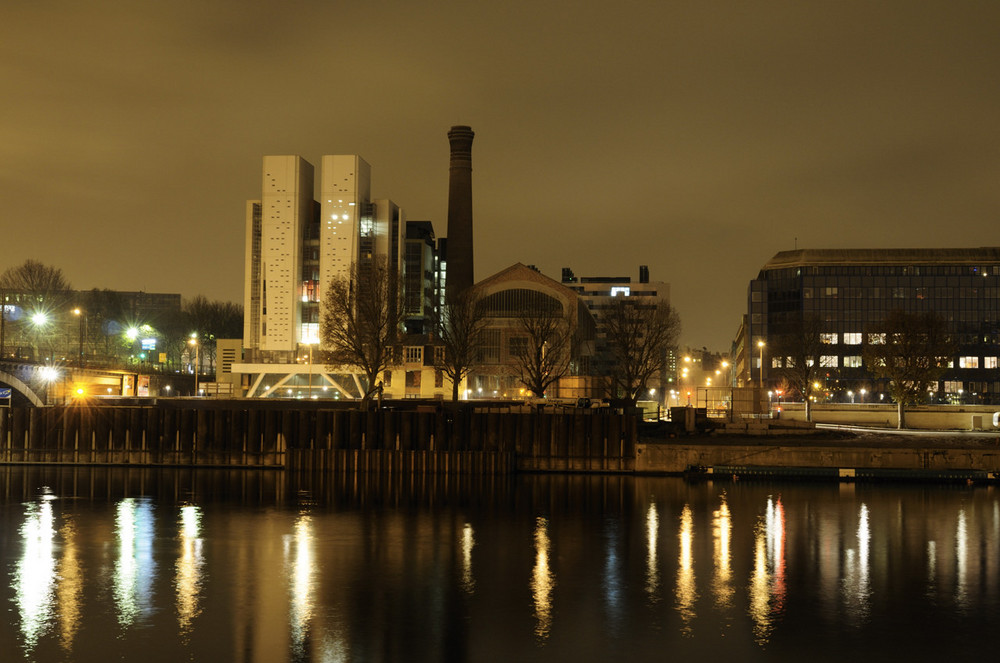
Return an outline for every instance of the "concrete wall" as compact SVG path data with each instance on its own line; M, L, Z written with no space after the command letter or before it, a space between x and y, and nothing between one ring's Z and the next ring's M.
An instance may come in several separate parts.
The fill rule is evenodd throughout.
M933 430L998 430L1000 427L994 426L994 414L1000 411L1000 405L976 405L958 406L936 405L932 406L907 406L905 416L907 428ZM890 428L897 428L897 408L895 404L821 404L812 407L812 422L817 423L861 425ZM781 405L780 419L805 420L804 404L799 403L786 403Z
M637 445L635 467L636 472L667 473L680 473L691 467L734 466L857 468L908 469L919 470L981 470L993 472L1000 471L1000 448L985 450L971 449L923 448L917 449L861 447L785 446L779 445L739 445L663 443Z

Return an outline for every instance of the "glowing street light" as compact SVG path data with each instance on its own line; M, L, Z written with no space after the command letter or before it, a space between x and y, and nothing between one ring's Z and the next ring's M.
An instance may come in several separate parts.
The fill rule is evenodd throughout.
M199 356L200 346L198 342L197 333L193 332L189 340L189 344L193 346L195 350L194 379L194 388L195 397L199 395L199 363L200 354Z
M44 399L45 404L48 405L49 385L59 379L59 370L52 366L45 366L40 368L39 375L45 384Z
M79 306L73 309L73 314L77 316L79 321L79 328L78 341L79 345L78 352L78 367L82 368L84 361L83 341L84 331L84 315L83 311Z
M763 388L763 379L764 361L763 363L764 348L766 344L763 340L759 340L757 344L760 351L760 387Z

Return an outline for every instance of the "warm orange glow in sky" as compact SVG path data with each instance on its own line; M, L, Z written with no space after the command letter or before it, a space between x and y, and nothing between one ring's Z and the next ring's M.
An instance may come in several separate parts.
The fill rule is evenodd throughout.
M1000 86L996 86L1000 3L980 2L681 2L563 5L522 0L494 3L376 1L368 3L121 2L6 2L0 27L4 102L0 107L0 198L5 204L0 270L32 258L61 268L74 287L143 290L242 301L244 200L259 197L262 154L300 154L316 164L321 154L358 153L373 165L374 197L391 197L413 219L429 219L445 234L449 126L468 123L476 132L473 160L477 280L519 261L557 279L564 265L580 275L631 275L647 263L652 279L667 281L684 324L683 343L725 349L744 312L747 283L776 251L798 248L970 247L994 243L1000 169Z

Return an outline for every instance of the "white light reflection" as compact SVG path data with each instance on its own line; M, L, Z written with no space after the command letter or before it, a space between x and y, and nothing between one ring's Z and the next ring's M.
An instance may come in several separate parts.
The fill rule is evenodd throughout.
M690 506L685 504L681 513L679 535L679 563L676 592L677 610L681 617L682 622L681 633L687 636L693 635L691 626L691 622L695 616L694 608L697 596L692 556L693 526L693 518Z
M658 519L658 514L655 503L650 503L647 510L646 522L647 561L646 568L646 583L645 588L649 602L654 603L659 601L659 590L660 580L657 559L657 548L659 524Z
M119 553L114 572L113 592L118 613L119 623L123 626L131 626L139 616L150 613L151 590L155 569L151 553L151 544L153 536L153 516L151 503L145 499L125 498L118 504L116 516L116 531Z
M871 536L869 522L869 511L867 505L860 504L857 534L857 550L845 549L844 574L843 584L844 592L844 598L847 614L857 622L861 622L867 619L869 613L870 585L870 562L869 557Z
M75 524L67 521L60 529L59 533L62 541L62 556L57 569L58 575L57 601L59 612L61 632L60 637L62 648L68 652L72 650L72 646L76 633L79 629L82 615L83 572L78 557Z
M314 580L316 572L313 550L314 538L311 517L302 513L296 521L294 535L286 540L286 563L290 566L290 592L291 596L290 619L292 642L297 652L301 654L306 642L314 611ZM287 556L291 556L290 564L287 560Z
M749 587L750 601L749 612L754 624L754 635L756 643L763 645L768 642L776 619L783 611L786 590L784 572L784 558L785 528L783 507L780 498L774 501L769 496L763 521L758 521L755 531L755 543L754 566Z
M721 502L719 509L713 512L713 531L715 574L713 584L716 605L720 608L731 608L735 590L732 584L731 555L731 537L732 521L725 494L721 494L720 498Z
M968 554L968 537L965 508L959 510L957 526L955 550L956 560L956 592L955 597L957 605L962 608L967 608L968 596L967 590Z
M52 597L55 581L54 537L55 531L53 526L54 518L50 499L43 498L40 502L27 505L25 521L20 530L23 540L23 554L16 567L14 582L16 600L26 652L30 652L47 629L53 610Z
M203 561L201 531L201 514L198 506L188 505L180 508L180 553L176 566L176 604L180 634L185 637L190 634L193 621L200 612L199 601L202 579Z
M550 541L547 533L548 523L547 519L543 517L537 517L534 535L536 559L532 574L531 588L535 609L536 624L535 633L538 638L543 639L547 638L551 631L552 611L552 595L555 584L554 576L549 566Z
M475 581L472 570L472 550L475 544L474 533L472 526L468 523L463 526L461 542L462 562L462 571L461 588L468 594L473 594L475 589Z

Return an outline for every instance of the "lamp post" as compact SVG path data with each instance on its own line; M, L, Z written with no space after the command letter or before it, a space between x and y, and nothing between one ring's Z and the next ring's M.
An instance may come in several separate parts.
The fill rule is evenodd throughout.
M84 362L83 340L84 330L84 317L82 309L78 307L73 309L74 316L75 314L78 318L79 323L78 344L78 367L82 369Z
M6 301L7 299L5 291L0 291L0 359L3 359L5 355L5 319Z
M763 358L765 343L763 340L759 340L757 345L760 350L760 387L763 388L763 371L764 367Z
M313 358L313 345L311 342L309 345L309 353L308 382L308 398L311 399L313 398L312 387L313 389L313 376L312 372Z
M196 397L199 395L199 354L200 348L196 332L192 334L188 344L193 346L195 350L194 377L194 393Z

